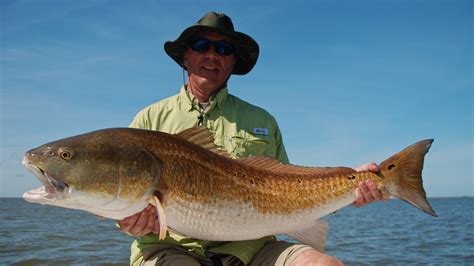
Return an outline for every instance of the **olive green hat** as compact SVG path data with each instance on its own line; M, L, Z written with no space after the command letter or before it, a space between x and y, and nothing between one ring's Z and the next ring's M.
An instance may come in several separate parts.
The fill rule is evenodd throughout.
M213 12L209 12L194 25L187 28L181 34L175 41L168 41L164 44L164 48L167 54L182 67L185 68L183 65L184 54L189 41L201 32L215 32L229 37L236 50L236 55L237 59L232 74L245 75L253 68L257 61L259 53L259 47L256 41L249 36L243 33L235 31L231 19L225 14Z

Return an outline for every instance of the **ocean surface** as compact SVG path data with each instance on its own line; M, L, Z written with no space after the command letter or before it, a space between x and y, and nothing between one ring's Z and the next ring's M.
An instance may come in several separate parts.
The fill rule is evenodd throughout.
M327 252L341 259L348 265L474 265L474 198L437 198L429 200L440 217L432 217L399 200L393 200L371 204L362 208L348 207L326 217L330 224L330 233L327 244ZM79 211L27 203L21 199L0 198L0 265L123 265L128 263L129 255L129 248L132 238L119 232L112 220L100 220L91 214Z

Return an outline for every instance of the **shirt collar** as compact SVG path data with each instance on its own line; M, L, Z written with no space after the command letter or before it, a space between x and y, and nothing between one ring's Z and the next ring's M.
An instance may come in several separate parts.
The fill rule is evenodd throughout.
M197 100L192 94L187 91L184 85L183 85L180 90L179 97L181 101L184 105L186 109L186 110L191 111L194 109L197 104L199 104ZM223 87L215 94L211 96L209 100L210 102L210 106L209 111L213 109L217 106L221 110L222 106L226 99L228 94L228 89L227 87Z

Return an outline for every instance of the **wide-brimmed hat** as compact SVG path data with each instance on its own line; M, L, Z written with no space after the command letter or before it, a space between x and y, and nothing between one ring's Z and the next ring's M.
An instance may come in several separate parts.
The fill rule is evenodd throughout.
M209 12L194 25L187 28L181 34L175 41L168 41L164 44L164 48L167 54L182 67L185 68L183 65L184 54L189 41L201 32L215 32L229 37L236 50L236 55L237 59L233 69L232 74L245 75L253 68L257 61L259 53L259 47L256 41L251 37L243 33L235 31L231 19L225 14L213 12Z

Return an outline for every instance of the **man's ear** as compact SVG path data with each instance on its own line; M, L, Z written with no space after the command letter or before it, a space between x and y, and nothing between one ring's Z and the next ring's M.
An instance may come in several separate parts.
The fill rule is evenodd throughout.
M183 66L187 67L188 61L186 57L184 57L183 62Z

